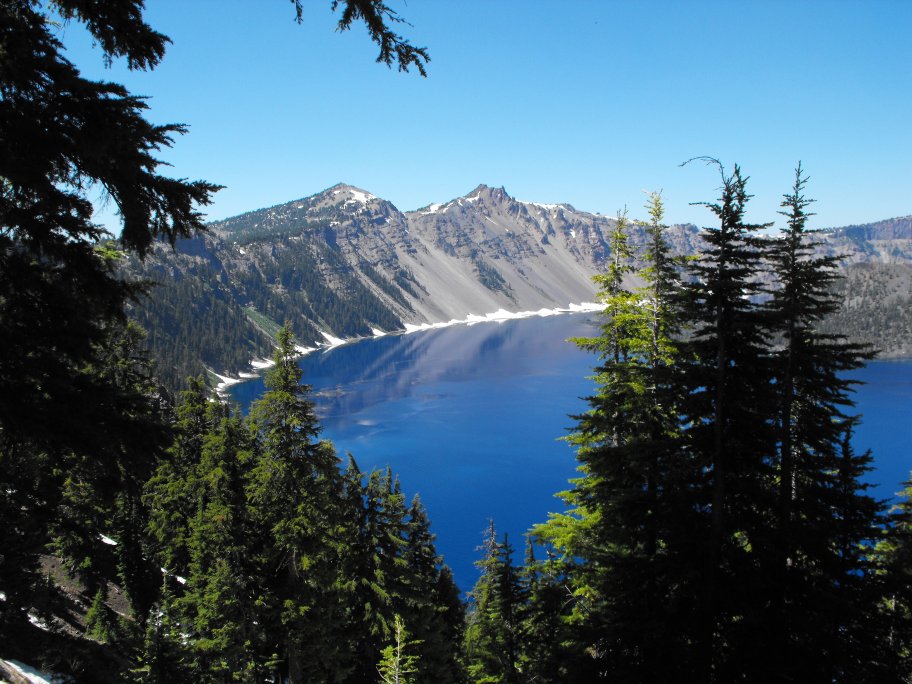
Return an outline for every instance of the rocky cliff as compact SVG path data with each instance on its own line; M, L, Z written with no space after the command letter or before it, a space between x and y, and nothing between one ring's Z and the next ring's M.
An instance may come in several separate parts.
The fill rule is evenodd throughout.
M389 202L360 189L342 183L312 196L212 223L207 235L180 243L175 251L161 244L144 264L131 260L128 269L159 284L134 314L150 332L150 347L159 361L159 372L169 385L178 386L186 375L206 368L222 375L243 372L252 357L267 354L277 327L288 320L304 346L316 346L341 338L366 336L502 310L519 311L560 308L596 299L592 276L603 271L609 254L608 236L615 219L580 211L567 204L543 204L516 200L503 189L480 185L462 198L404 213ZM865 265L873 273L887 265L903 270L912 264L912 219L904 218L822 232L823 252L847 255L848 265ZM673 225L667 236L677 253L694 254L701 248L698 227ZM634 223L630 231L633 245L643 242L643 228ZM902 293L891 292L886 301L900 301Z

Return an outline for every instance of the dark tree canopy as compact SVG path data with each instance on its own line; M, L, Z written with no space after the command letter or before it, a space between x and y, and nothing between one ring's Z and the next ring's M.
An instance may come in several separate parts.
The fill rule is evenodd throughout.
M186 128L178 124L155 125L147 119L149 104L116 83L87 80L65 56L55 26L59 19L82 23L104 53L105 62L123 58L130 69L153 69L162 61L169 39L144 22L144 0L0 0L0 399L0 590L8 599L0 602L0 643L10 648L29 639L28 611L53 593L39 570L40 555L53 549L69 569L104 599L103 577L120 579L140 625L151 614L159 584L158 567L149 562L148 507L157 499L141 497L143 486L166 455L171 414L166 394L156 385L141 352L142 335L126 325L125 307L138 299L146 285L125 280L118 265L122 250L144 258L156 240L172 244L205 229L202 212L219 186L208 181L173 178L163 171L162 154ZM428 53L414 48L388 28L402 19L382 2L341 2L340 30L362 20L381 49L380 62L422 69ZM120 221L118 241L94 220L93 198L99 195L113 203ZM229 459L245 449L234 444L237 430L225 422L221 451L211 449L211 456ZM180 562L193 554L192 539L184 535L168 562ZM166 618L146 635L156 650L167 640ZM176 484L160 492L169 502L185 490ZM179 510L182 515L208 520L205 511ZM106 635L106 613L99 607L95 614ZM114 551L105 548L104 538L119 539ZM167 521L172 527L186 521L179 517ZM176 446L170 454L193 451Z

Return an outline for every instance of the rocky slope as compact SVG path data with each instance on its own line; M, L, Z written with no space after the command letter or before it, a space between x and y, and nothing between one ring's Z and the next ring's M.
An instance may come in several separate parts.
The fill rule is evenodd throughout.
M251 358L268 353L274 333L281 323L289 321L304 346L322 345L333 340L400 330L409 325L443 322L501 310L520 311L560 308L596 298L592 276L603 271L609 254L608 236L615 219L580 211L567 204L549 205L516 200L503 189L481 185L460 199L403 213L388 201L343 183L309 197L210 224L210 234L180 243L176 251L161 245L144 264L131 260L129 270L161 284L134 314L150 332L149 346L160 362L158 371L169 386L176 387L186 375L200 372L203 367L224 375L243 371ZM871 273L889 265L902 270L912 264L912 218L830 230L821 236L825 253L846 254L849 265L865 265ZM699 229L690 225L672 227L667 234L677 253L693 254L700 249ZM643 228L634 224L630 235L634 245L643 241ZM901 296L891 292L885 301L900 301Z

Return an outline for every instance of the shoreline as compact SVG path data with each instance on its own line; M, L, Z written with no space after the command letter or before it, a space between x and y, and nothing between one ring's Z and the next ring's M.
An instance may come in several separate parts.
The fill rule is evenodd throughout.
M348 343L382 337L388 335L407 335L412 333L463 325L471 326L481 323L502 323L509 320L587 312L594 313L602 311L604 306L594 302L585 302L578 304L571 303L567 306L550 309L544 308L534 311L511 312L504 309L481 315L469 314L463 319L454 319L444 322L415 324L405 323L403 330L385 331L375 328L370 329L374 335L341 339L320 330L326 342L315 347L295 347L299 357L321 350L326 351ZM216 395L224 397L231 386L259 377L263 371L274 365L272 359L255 358L250 361L251 371L241 372L235 377L218 374L208 368L209 372L221 380L215 388Z

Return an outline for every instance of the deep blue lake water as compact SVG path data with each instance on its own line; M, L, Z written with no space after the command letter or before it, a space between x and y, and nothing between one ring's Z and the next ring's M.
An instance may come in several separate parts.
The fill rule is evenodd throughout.
M564 340L596 333L593 314L571 314L447 328L360 341L301 358L305 381L312 386L324 437L333 440L341 456L350 451L364 471L389 465L398 474L407 497L419 493L429 514L439 547L463 591L470 589L478 576L473 564L489 519L493 518L500 533L507 531L521 561L525 533L531 525L545 520L549 512L563 511L563 503L554 496L575 473L574 451L560 439L575 422L568 416L586 410L582 398L592 391L591 373L594 357ZM857 411L865 415L854 440L856 451L872 449L878 469L870 478L878 484L873 495L887 499L900 489L912 466L912 361L880 361L857 373L866 384L857 390ZM264 390L261 379L231 387L231 397L245 408Z

